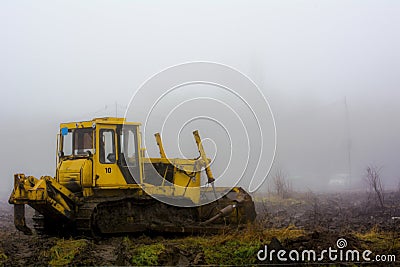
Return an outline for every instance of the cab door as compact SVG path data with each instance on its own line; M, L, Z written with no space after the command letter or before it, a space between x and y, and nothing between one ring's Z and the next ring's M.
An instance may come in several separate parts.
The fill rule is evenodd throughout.
M97 153L96 154L95 182L95 186L102 187L109 187L126 184L121 173L117 164L118 159L117 148L116 125L98 124L96 128L96 137L97 135L96 149Z
M138 134L138 127L133 125L124 125L116 129L118 134L117 139L117 143L119 147L118 160L118 164L127 184L137 184L142 183L141 172L141 158L139 141Z

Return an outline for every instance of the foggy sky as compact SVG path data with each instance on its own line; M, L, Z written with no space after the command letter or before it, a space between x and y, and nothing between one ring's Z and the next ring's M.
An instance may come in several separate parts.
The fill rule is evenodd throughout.
M179 63L199 60L217 62L232 66L247 75L257 83L268 100L275 115L278 135L278 150L274 168L283 168L295 185L316 190L325 188L327 181L349 172L347 144L351 141L352 183L358 185L367 164L382 166L382 176L386 189L395 188L400 180L400 125L399 121L400 75L400 17L400 5L398 1L202 1L197 2L177 1L79 1L0 1L0 86L1 90L0 121L1 125L0 138L1 149L0 192L9 194L13 180L12 175L19 172L37 176L55 174L56 135L61 121L88 120L94 117L114 116L116 112L122 116L131 96L147 78L165 68ZM348 107L348 120L346 119L345 100Z

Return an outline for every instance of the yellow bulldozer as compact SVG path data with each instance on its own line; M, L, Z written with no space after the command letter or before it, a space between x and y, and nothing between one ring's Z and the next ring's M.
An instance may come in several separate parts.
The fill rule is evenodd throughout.
M14 188L8 202L14 205L14 221L16 228L26 234L32 234L32 230L27 226L25 218L25 203L35 210L33 225L37 233L68 233L111 234L153 231L179 233L211 233L253 222L256 216L255 208L251 196L240 187L227 188L214 186L214 179L198 131L193 132L200 156L195 159L166 158L160 134L154 134L160 153L160 158L147 158L142 147L140 123L127 122L124 118L108 117L79 122L62 123L57 138L57 165L55 177L43 176L39 179L21 174L14 174ZM207 179L205 184L201 184L202 177Z

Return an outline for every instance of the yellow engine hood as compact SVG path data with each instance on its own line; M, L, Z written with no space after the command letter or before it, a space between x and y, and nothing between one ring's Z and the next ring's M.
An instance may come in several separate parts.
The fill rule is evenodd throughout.
M92 176L92 164L91 160L87 159L70 159L72 160L67 159L62 161L59 166L57 174L57 179L59 183L74 192L81 191L83 186L91 186Z

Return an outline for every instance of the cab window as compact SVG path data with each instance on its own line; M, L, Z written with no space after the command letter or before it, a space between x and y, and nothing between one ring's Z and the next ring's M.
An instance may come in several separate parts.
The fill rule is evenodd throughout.
M61 155L67 156L71 156L73 153L73 146L72 148L73 141L72 143L73 138L72 137L73 135L70 129L62 138L63 142L62 143L62 150L63 154Z
M70 129L64 134L62 134L62 155L67 156L74 156L78 155L79 156L92 154L94 153L93 144L93 129L84 128L82 129Z
M100 154L100 162L104 164L114 163L116 162L115 143L115 139L114 134L115 136L114 130L110 129L104 129L100 130L99 142Z
M120 152L121 156L124 160L125 161L123 165L133 167L137 166L138 156L137 150L136 129L133 127L124 127L123 131L121 132L120 139L121 146L120 147Z
M74 132L74 155L84 155L88 153L88 152L93 153L93 130L91 129L76 129Z

